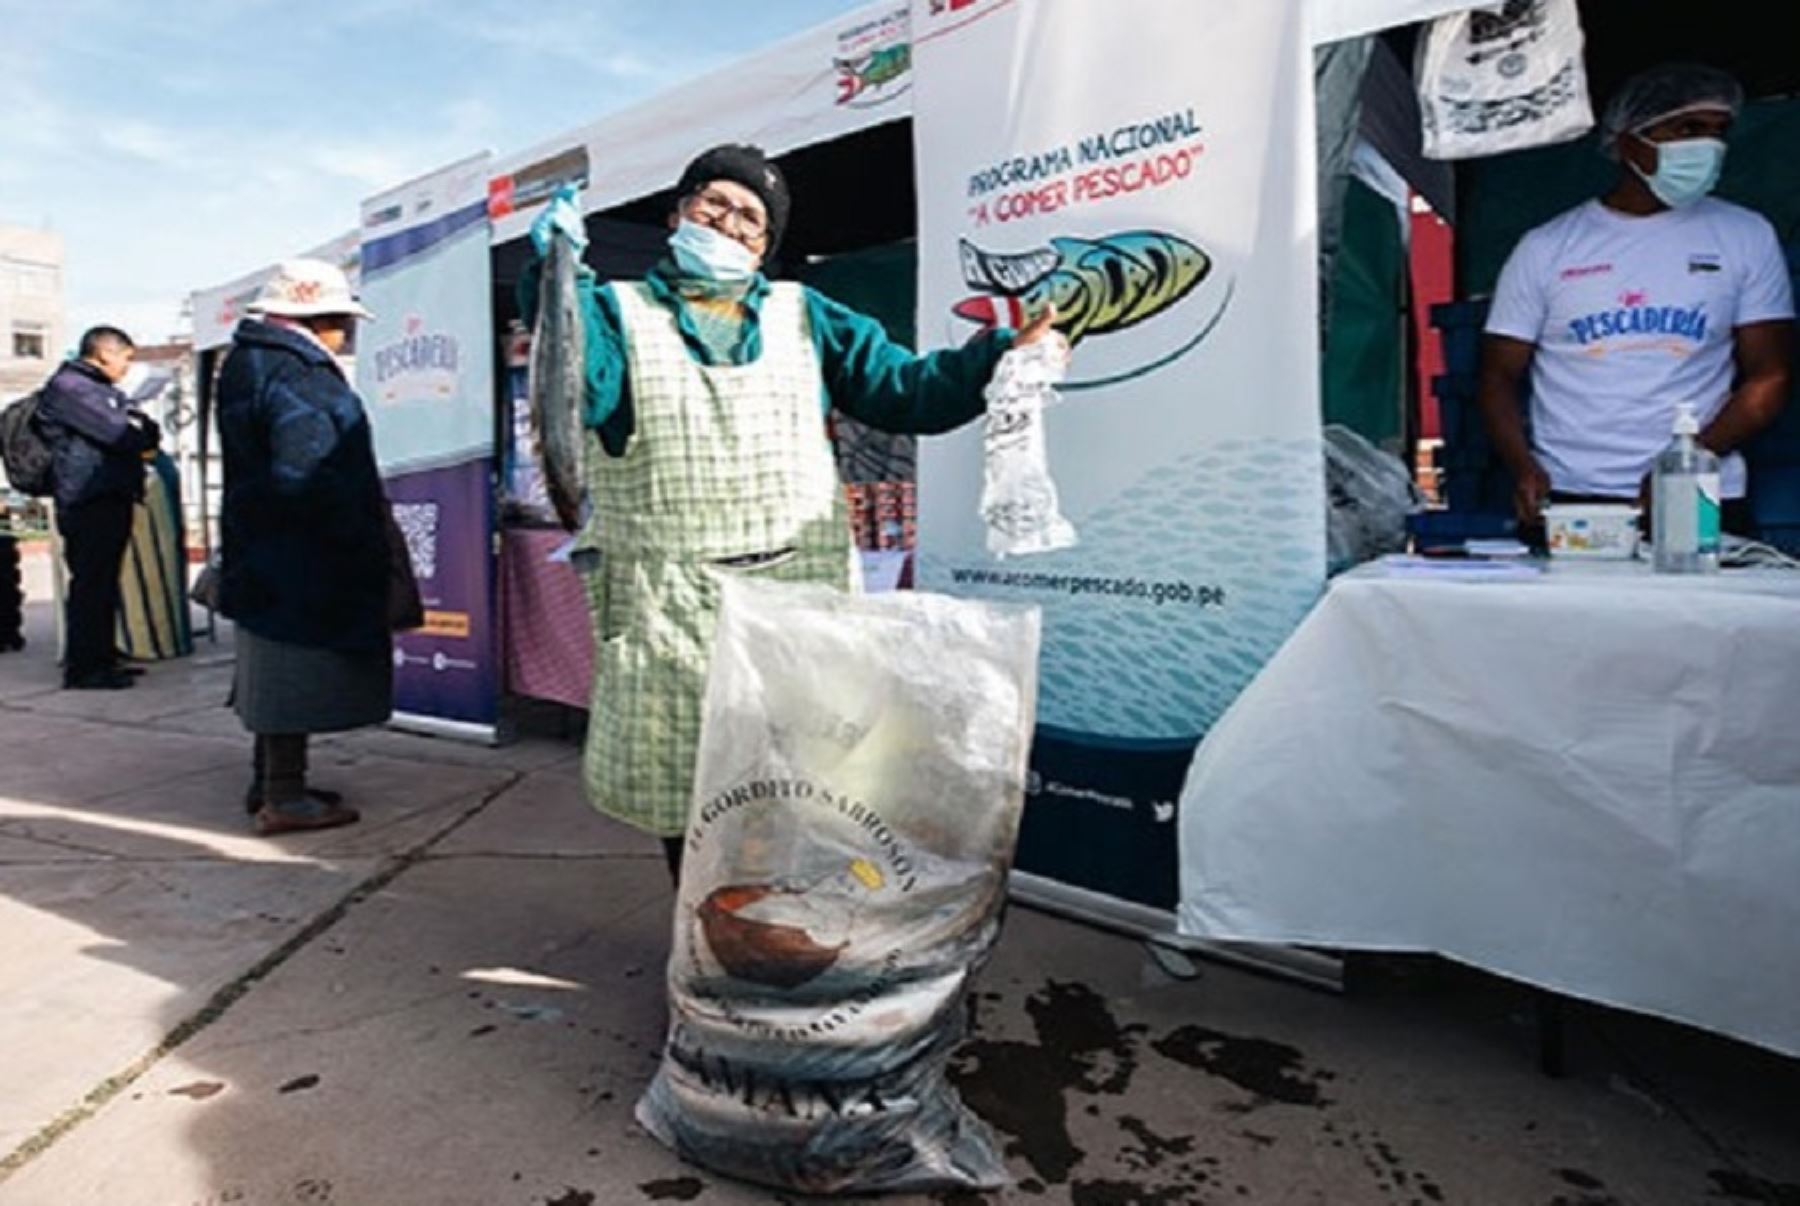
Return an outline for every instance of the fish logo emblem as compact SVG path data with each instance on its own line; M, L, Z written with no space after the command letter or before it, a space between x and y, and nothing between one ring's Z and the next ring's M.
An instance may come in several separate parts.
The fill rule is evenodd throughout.
M1010 256L983 251L964 239L960 243L964 282L978 293L956 304L956 316L987 326L1022 326L1053 303L1059 315L1055 326L1076 346L1083 338L1121 331L1163 313L1189 294L1210 272L1211 260L1199 247L1175 235L1136 230L1099 239L1055 238L1044 248Z
M909 74L911 67L911 46L905 42L873 50L856 58L833 60L838 73L838 89L837 104L855 107L867 107L888 101L905 90L890 87Z
M998 326L1023 327L1052 304L1058 313L1055 325L1074 348L1089 337L1102 337L1135 327L1172 309L1208 278L1214 265L1211 257L1193 242L1165 231L1135 230L1093 239L1066 237L1052 238L1047 246L1020 253L1003 254L984 250L965 239L959 241L963 281L974 293L953 305L952 314L987 329ZM1130 373L1094 382L1069 382L1066 389L1105 384L1148 372L1191 350L1209 333L1223 313L1224 303L1197 335L1164 358Z

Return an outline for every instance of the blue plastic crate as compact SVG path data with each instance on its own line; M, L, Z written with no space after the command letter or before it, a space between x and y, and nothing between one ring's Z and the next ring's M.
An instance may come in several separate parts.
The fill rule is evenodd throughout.
M1761 541L1774 547L1791 556L1800 557L1800 524L1792 525L1758 525L1757 536Z
M1457 544L1469 539L1496 539L1514 536L1516 527L1511 512L1450 510L1427 510L1410 515L1407 520L1407 530L1418 546Z
M1748 499L1752 515L1757 525L1800 525L1800 466L1768 464L1758 464L1752 471L1749 480Z
M1431 324L1440 332L1446 370L1450 373L1474 376L1478 368L1480 341L1489 305L1488 299L1484 298L1436 304L1431 307L1429 313Z

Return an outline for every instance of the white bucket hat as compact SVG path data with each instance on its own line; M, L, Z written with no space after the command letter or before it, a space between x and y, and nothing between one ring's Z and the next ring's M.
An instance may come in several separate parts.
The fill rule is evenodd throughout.
M257 295L246 307L246 313L298 318L326 315L350 315L365 319L374 317L353 295L345 273L333 264L317 259L297 258L280 262L271 277L263 283Z

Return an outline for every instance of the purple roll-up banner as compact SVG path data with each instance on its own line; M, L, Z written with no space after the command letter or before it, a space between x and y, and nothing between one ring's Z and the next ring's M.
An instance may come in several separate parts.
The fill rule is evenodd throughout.
M496 724L500 682L495 601L494 563L488 535L493 529L492 460L483 459L453 466L391 477L385 482L396 520L407 542L425 611L424 627L395 637L395 711L402 722L409 715L487 727Z

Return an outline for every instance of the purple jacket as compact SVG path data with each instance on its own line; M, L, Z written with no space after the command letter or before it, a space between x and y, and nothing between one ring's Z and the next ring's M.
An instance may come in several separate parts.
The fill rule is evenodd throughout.
M136 421L125 396L96 368L79 360L63 363L40 391L39 421L54 458L54 491L57 507L65 509L108 497L141 498L144 490L144 469L141 454L157 445L155 425Z

